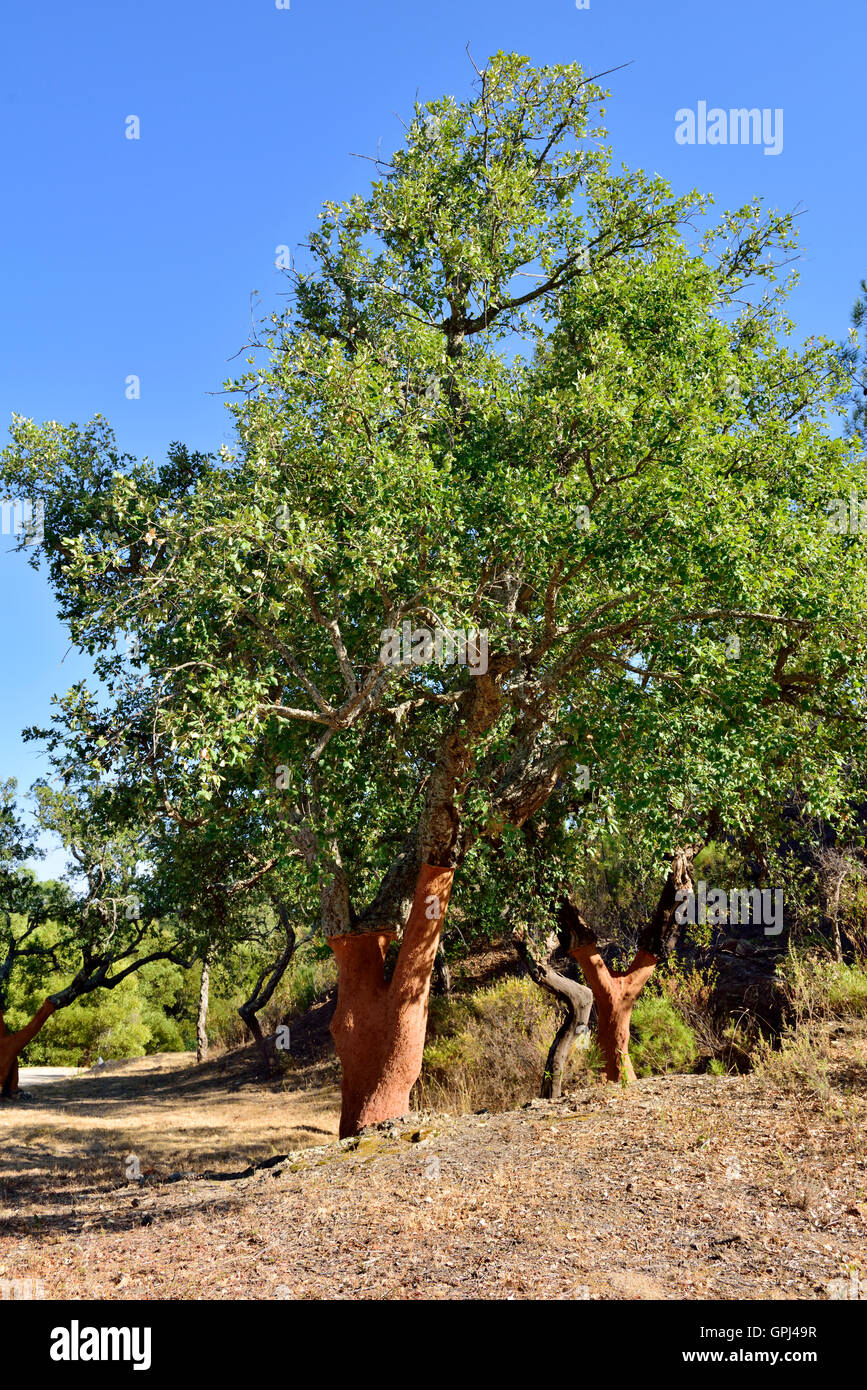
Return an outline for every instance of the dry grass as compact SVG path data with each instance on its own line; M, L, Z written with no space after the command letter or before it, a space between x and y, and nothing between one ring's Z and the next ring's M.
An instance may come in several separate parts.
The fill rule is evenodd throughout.
M129 1156L134 1154L141 1174L158 1180L172 1174L222 1165L242 1167L253 1161L337 1135L339 1114L339 1091L333 1069L319 1064L264 1084L256 1081L257 1059L248 1049L197 1067L194 1054L165 1054L109 1065L97 1071L33 1090L33 1102L8 1102L0 1107L0 1193L16 1202L63 1187L70 1176L92 1188L126 1182Z
M422 1073L413 1095L413 1104L420 1108L458 1114L482 1110L499 1111L518 1106L539 1095L548 1050L564 1015L545 992L526 977L507 977L469 995L449 999L432 999L427 1043ZM586 1049L575 1048L565 1084L587 1084L593 1059Z
M675 1076L647 1079L628 1089L596 1086L498 1115L433 1116L381 1127L359 1139L302 1148L306 1135L286 1162L237 1181L160 1181L156 1173L133 1185L99 1177L85 1151L68 1155L49 1180L25 1184L4 1175L0 1278L44 1280L48 1298L385 1299L827 1299L834 1280L864 1269L865 1200L863 1039L851 1033L837 1043L830 1077L840 1112L833 1119L754 1077ZM270 1151L274 1142L273 1108L283 1104L279 1091L244 1087L223 1105L218 1090L200 1097L201 1121L223 1131L222 1169ZM69 1139L70 1114L64 1106L53 1116L45 1101L44 1161L50 1173L53 1150ZM165 1116L173 1112L168 1092L194 1080L194 1067L163 1076ZM179 1156L182 1169L214 1151L189 1131L194 1149ZM293 1110L304 1094L287 1093L286 1129L310 1117ZM118 1148L127 1140L126 1119L118 1110ZM92 1082L92 1103L113 1077ZM181 1117L192 1100L188 1092L177 1099Z
M861 1019L867 1012L867 973L861 963L846 966L819 956L793 957L785 962L785 980L792 1023L780 1041L760 1040L755 1049L753 1059L756 1075L770 1082L788 1095L819 1107L823 1113L833 1114L837 1107L837 1095L833 1080L835 1061L835 1039L848 1035L854 1030L848 1021ZM861 1036L858 1027L854 1025L855 1034Z

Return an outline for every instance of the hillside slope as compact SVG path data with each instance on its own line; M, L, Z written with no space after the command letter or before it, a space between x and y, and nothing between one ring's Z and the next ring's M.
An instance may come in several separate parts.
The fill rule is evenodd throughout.
M156 1170L130 1185L95 1167L84 1151L48 1161L74 1105L66 1101L53 1121L40 1100L41 1164L37 1175L9 1146L13 1106L3 1110L0 1278L42 1278L47 1298L381 1298L826 1299L836 1279L866 1278L867 1168L864 1157L865 1047L863 1033L847 1029L836 1042L830 1097L786 1096L758 1078L681 1075L643 1080L628 1090L598 1086L501 1114L419 1117L367 1131L359 1140L316 1142L316 1133L295 1131L290 1155L275 1154L273 1123L257 1150L252 1124L240 1152L272 1164L235 1178L179 1176ZM247 1085L233 1094L232 1106L256 1105L260 1116L280 1110L287 1135L292 1131L292 1106L314 1098L310 1091L270 1098ZM199 1173L228 1117L216 1087L211 1098L201 1089L195 1102L213 1127L199 1155L191 1154L187 1170ZM239 1147L226 1132L223 1174L238 1170Z

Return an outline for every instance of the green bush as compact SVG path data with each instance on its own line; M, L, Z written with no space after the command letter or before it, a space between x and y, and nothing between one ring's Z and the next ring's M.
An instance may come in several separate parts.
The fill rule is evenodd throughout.
M829 1018L840 1018L867 1015L867 970L862 962L847 964L816 957L793 960L789 974L791 979L797 978L798 989L803 992L806 1015L817 1012Z
M142 1003L135 977L128 977L112 991L101 990L78 1000L52 1017L39 1035L30 1043L21 1059L23 1065L90 1066L100 1058L111 1060L145 1055L152 1038L151 1030L144 1021ZM16 1006L9 1010L6 1021L10 1032L23 1025L39 1005L36 1001L33 1008ZM61 982L57 980L50 988L58 988Z
M632 1040L630 1044L630 1055L637 1076L657 1075L668 1072L683 1072L692 1070L698 1059L700 1051L696 1035L680 1011L669 998L661 994L647 994L641 996L635 1005L632 1016Z
M526 977L510 977L468 996L449 999L432 997L427 1041L420 1080L417 1084L414 1103L420 1107L458 1112L482 1109L499 1110L512 1108L539 1095L547 1054L563 1015L546 993ZM589 1080L592 1061L586 1049L575 1048L565 1079L567 1086Z

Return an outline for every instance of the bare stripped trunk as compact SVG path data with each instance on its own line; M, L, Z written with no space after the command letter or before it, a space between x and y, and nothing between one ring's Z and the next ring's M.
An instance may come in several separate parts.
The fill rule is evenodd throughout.
M18 1057L25 1047L39 1032L46 1021L55 1011L55 1006L50 999L44 1002L29 1024L15 1033L9 1034L0 1016L0 1089L3 1095L13 1094L17 1090L18 1080Z
M453 879L472 842L474 834L463 826L455 802L473 767L475 745L499 718L504 703L498 681L516 664L514 655L492 656L487 673L474 677L455 710L456 726L443 740L428 779L419 821L385 875L375 899L357 919L351 914L345 884L339 914L329 906L322 921L343 919L345 925L325 929L338 963L338 1002L331 1028L343 1072L342 1136L352 1135L365 1125L406 1113L409 1107L409 1094L421 1070L432 972ZM521 746L520 757L506 765L496 789L494 822L519 825L535 813L553 789L567 747L534 760L530 747ZM383 967L388 944L403 927L403 939L392 979L386 984Z
M210 953L207 953L203 959L201 980L200 984L197 1023L197 1062L201 1063L208 1057L208 1044L207 1021L209 1002Z
M631 1082L636 1078L629 1055L630 1026L632 1010L640 992L656 965L658 958L640 950L626 972L610 972L595 945L576 948L571 953L581 966L593 994L597 1009L598 1042L605 1060L605 1075L607 1080Z
M330 943L338 964L338 1005L330 1028L342 1069L341 1137L356 1134L363 1126L404 1114L409 1110L409 1096L421 1070L427 1021L431 977L455 870L423 864L417 876L413 900L394 972L388 984L384 977L384 960L389 941L397 934L392 929L330 937Z
M694 850L678 850L672 859L672 866L653 917L640 934L638 951L626 971L610 971L600 953L595 935L569 898L563 900L559 916L560 927L570 942L569 954L578 961L593 994L597 1009L598 1042L604 1057L606 1079L613 1082L632 1082L635 1076L629 1053L631 1015L637 998L658 962L673 950L679 929L675 916L679 891L689 892L692 886L689 870Z
M5 1078L2 1074L2 1062L0 1062L0 1096L7 1097L15 1093L18 1088L18 1062L15 1058ZM0 1009L0 1040L8 1036L3 1011Z

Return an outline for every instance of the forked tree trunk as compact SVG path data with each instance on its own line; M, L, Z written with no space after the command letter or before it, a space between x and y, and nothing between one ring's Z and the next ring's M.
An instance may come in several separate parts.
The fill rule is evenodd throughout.
M593 993L597 1009L598 1042L605 1061L605 1076L608 1081L628 1083L635 1080L635 1074L629 1055L630 1025L633 1008L641 991L656 965L674 949L679 927L675 917L679 892L690 892L692 885L689 870L694 850L676 851L659 903L651 920L640 934L638 950L630 966L623 972L609 970L599 950L595 935L569 898L562 900L559 916L560 930L570 942L569 954L578 961Z
M0 1015L0 1090L4 1096L14 1094L18 1087L18 1057L27 1045L39 1032L46 1021L55 1011L55 1006L50 999L45 1001L29 1023L23 1029L9 1035Z
M658 958L640 950L626 972L610 972L595 945L578 948L570 952L580 965L591 988L597 1009L598 1042L605 1061L605 1076L608 1081L635 1081L635 1074L629 1055L630 1026L632 1010L640 992L656 965Z
M387 984L383 972L387 946L397 933L387 930L332 936L329 941L338 965L338 999L331 1030L342 1069L341 1138L353 1135L367 1125L407 1113L410 1093L420 1073L424 1048L431 977L455 870L423 864L418 873L412 904L392 977Z
M208 1042L207 1023L209 1003L210 952L207 952L203 959L199 995L197 1022L197 1062L201 1063L208 1057Z

